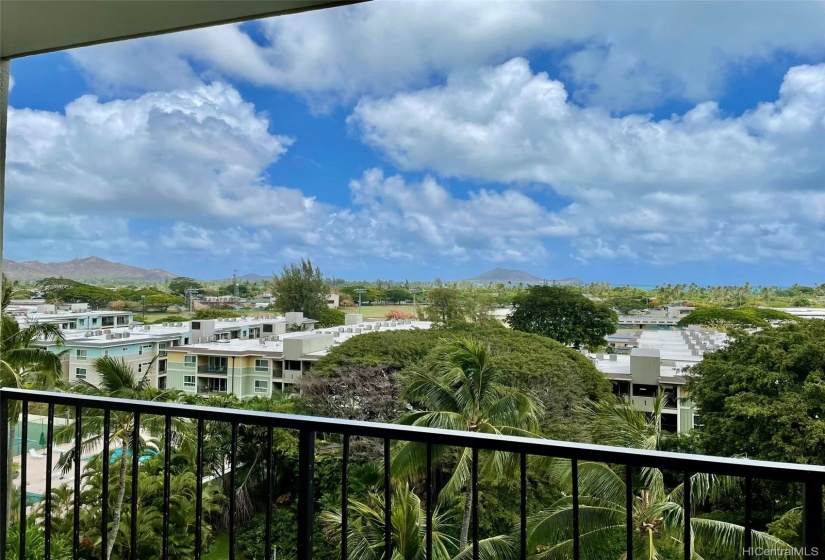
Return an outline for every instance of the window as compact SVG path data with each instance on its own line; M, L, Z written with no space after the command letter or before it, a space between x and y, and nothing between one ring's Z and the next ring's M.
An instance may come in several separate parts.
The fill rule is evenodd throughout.
M193 389L196 385L196 377L193 375L184 375L183 380L183 385L186 389L188 387Z
M257 393L266 393L267 391L267 386L269 382L265 380L255 380L254 385L254 391Z
M269 365L268 360L262 359L256 359L255 362L255 371L266 372L269 370Z
M184 345L188 345L189 343L189 339L190 341L189 337L185 337L184 340Z
M300 371L301 369L301 361L296 361L288 360L284 362L284 369Z
M167 360L159 360L158 363L158 373L166 373L167 369Z
M162 376L158 378L158 389L165 390L167 385L166 384L166 376Z
M184 365L188 367L194 367L196 364L197 357L192 355L186 355L188 356L184 356Z
M107 349L103 350L103 355L104 357L108 357L109 355L109 351L110 350Z
M273 331L273 325L271 324L264 324L263 327L263 332L266 333L272 333Z
M76 368L76 379L86 379L87 370L84 368Z
M85 361L87 358L87 350L85 349L77 349L76 352L76 359L80 361Z
M200 321L193 321L191 324L191 329L194 330L199 330L201 329L201 325Z
M96 325L98 324L98 320L97 318L93 318L92 321L92 325Z

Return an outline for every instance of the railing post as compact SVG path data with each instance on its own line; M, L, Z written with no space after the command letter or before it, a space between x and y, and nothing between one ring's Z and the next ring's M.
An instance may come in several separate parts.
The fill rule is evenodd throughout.
M8 486L8 447L9 437L14 437L9 432L9 399L3 395L0 390L0 472L2 472L2 476L0 476L0 553L5 557L8 523L8 495L11 490Z
M301 430L299 436L299 484L298 507L298 536L297 551L298 560L312 560L312 539L314 520L314 480L315 432L311 430Z
M819 558L825 554L825 541L823 535L823 483L810 481L804 484L803 507L803 541L806 554L808 557Z

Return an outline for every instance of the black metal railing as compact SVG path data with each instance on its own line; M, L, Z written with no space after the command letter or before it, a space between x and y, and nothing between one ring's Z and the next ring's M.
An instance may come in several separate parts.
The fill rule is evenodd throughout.
M25 442L29 405L43 402L48 408L45 509L45 555L50 559L51 525L51 483L49 475L54 465L53 451L55 406L67 407L75 413L74 457L80 457L82 409L103 411L103 457L108 457L112 414L124 412L134 415L132 450L138 450L141 417L163 417L165 431L164 454L163 505L164 528L157 558L169 558L170 487L172 424L175 419L189 419L197 424L196 499L194 559L202 557L204 425L211 420L231 425L230 487L234 489L239 425L266 427L266 483L269 490L266 509L265 558L272 558L273 466L273 430L277 428L298 431L298 495L296 547L298 560L311 560L313 552L315 454L316 434L340 434L343 444L341 487L342 500L341 557L347 558L348 488L350 445L352 438L375 438L383 442L384 482L384 520L391 520L391 484L390 453L392 441L414 442L426 445L425 494L426 498L426 559L433 558L434 445L471 449L473 458L470 479L473 528L471 535L472 558L479 559L479 451L511 452L519 457L519 512L518 549L521 560L528 558L527 535L528 456L570 459L572 467L573 560L580 559L579 481L578 470L582 460L625 465L627 560L633 560L633 473L645 467L676 471L684 476L684 559L693 559L691 527L691 475L701 473L738 477L745 479L744 557L751 557L753 527L752 512L752 488L754 479L803 484L803 544L813 558L823 554L823 490L825 467L640 450L604 446L335 419L119 399L2 388L0 392L0 420L7 427L11 403L22 402L22 437ZM5 551L8 528L6 505L10 490L6 473L9 431L0 429L0 509L0 549ZM26 499L21 499L19 513L19 558L26 558ZM235 559L235 491L229 496L229 559ZM73 500L73 559L80 556L79 499ZM131 455L132 496L137 496L140 459L137 451ZM131 500L131 551L137 550L137 500ZM108 499L102 499L101 551L107 548ZM392 521L384 523L385 558L392 557ZM81 496L81 460L74 460L74 496ZM102 496L108 496L109 461L103 460ZM20 471L20 487L26 489L27 467L23 459Z

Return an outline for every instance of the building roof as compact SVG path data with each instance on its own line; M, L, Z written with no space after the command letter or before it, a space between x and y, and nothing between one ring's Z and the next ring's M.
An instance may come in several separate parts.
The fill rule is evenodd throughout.
M196 28L356 3L364 0L206 0L190 1L168 0L127 0L111 1L89 0L1 0L0 5L0 58L7 59L52 51Z

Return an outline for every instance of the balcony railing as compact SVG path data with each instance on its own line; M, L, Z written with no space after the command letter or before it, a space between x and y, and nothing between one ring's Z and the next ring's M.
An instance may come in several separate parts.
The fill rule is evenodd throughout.
M207 365L199 365L197 369L199 374L209 373L216 374L227 374L227 366Z
M228 475L230 488L235 488L238 426L266 427L266 473L266 526L271 528L273 501L273 429L280 428L298 431L298 498L296 548L298 560L311 560L313 551L315 443L317 433L338 434L343 438L341 483L342 499L341 558L347 558L348 480L351 438L377 438L383 442L384 481L384 519L391 519L391 474L390 453L392 441L414 442L426 445L425 494L426 498L426 558L431 560L434 492L433 446L471 449L473 457L470 482L473 526L470 540L473 558L479 558L478 451L489 450L517 454L521 463L518 471L520 523L516 540L521 559L528 558L527 537L528 456L555 457L572 461L573 560L581 559L578 466L584 460L625 466L627 560L633 560L633 473L644 467L671 470L684 475L684 559L693 559L691 527L692 504L691 475L698 473L743 477L745 481L744 557L751 557L753 480L772 480L803 484L803 544L817 558L825 549L823 541L823 488L825 467L640 450L576 443L313 417L66 394L0 388L0 422L7 427L11 402L22 402L22 441L26 441L28 404L44 403L49 407L45 464L50 473L55 459L53 451L55 406L69 407L81 421L84 408L102 411L103 457L109 457L109 438L113 416L124 412L133 415L133 449L137 449L141 423L148 416L163 418L165 429L164 445L163 532L157 558L169 558L170 481L173 419L190 419L197 426L197 476L194 558L201 559L201 528L203 523L204 427L207 420L229 423L232 435ZM9 431L0 429L0 510L0 550L6 550L8 479L6 473ZM51 536L51 480L46 477L44 538L49 559ZM236 492L229 497L229 559L235 559ZM73 558L81 556L79 500L73 500ZM21 499L20 512L19 558L26 558L26 501ZM109 499L101 500L101 550L106 550L108 534ZM130 501L131 550L137 550L137 500ZM140 459L135 452L130 459L133 495L137 493ZM384 523L384 558L392 557L392 522ZM81 461L74 461L74 496L81 496ZM109 496L109 461L103 461L102 496ZM75 422L74 456L80 458L81 422ZM265 531L265 558L272 558L272 537L269 530ZM27 460L20 464L20 488L27 488Z

